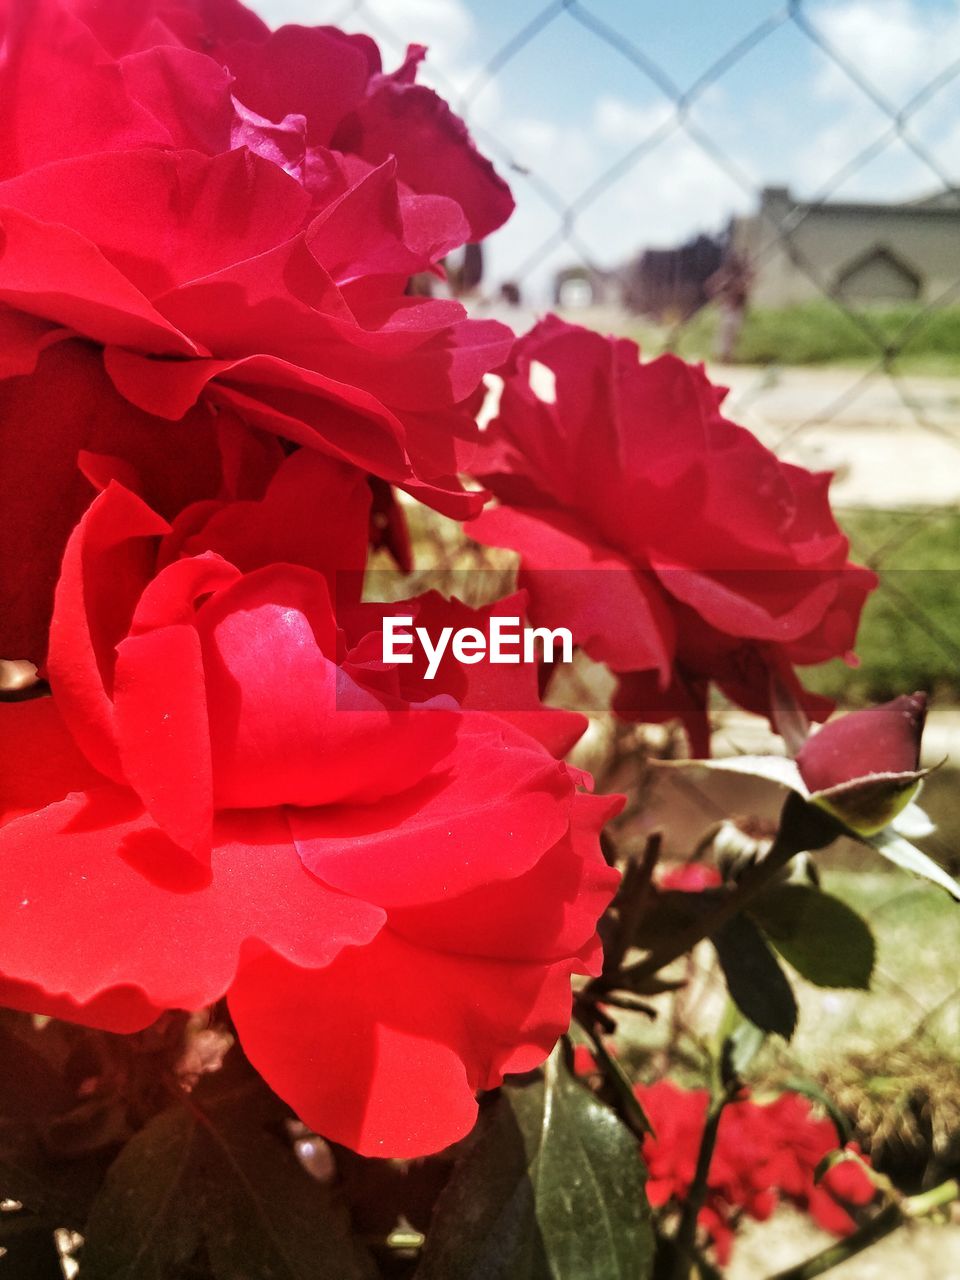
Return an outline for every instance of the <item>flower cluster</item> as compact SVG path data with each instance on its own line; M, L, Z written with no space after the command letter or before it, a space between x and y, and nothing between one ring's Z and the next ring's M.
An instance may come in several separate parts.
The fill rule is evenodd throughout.
M0 449L0 589L4 598L0 655L38 662L53 696L0 704L0 1003L122 1032L145 1027L167 1009L198 1009L224 997L249 1060L313 1128L366 1154L419 1155L448 1145L472 1127L476 1092L541 1062L570 1019L570 974L598 971L597 923L619 879L600 854L598 832L620 801L589 796L560 757L583 731L583 718L542 710L533 670L445 669L436 680L381 661L384 608L361 603L359 588L372 534L404 551L390 486L398 485L453 516L475 513L484 496L461 489L459 448L473 436L482 375L506 357L513 336L501 324L469 320L458 303L408 295L408 279L505 219L512 197L443 101L413 81L423 50L412 48L401 70L385 75L373 42L328 28L268 30L235 0L41 0L4 7L0 140ZM434 624L486 621L432 594L397 607Z
M789 1201L809 1213L819 1226L838 1235L848 1235L856 1226L848 1210L870 1203L875 1191L854 1143L847 1150L858 1159L841 1160L828 1168L818 1182L815 1175L819 1164L838 1148L833 1122L815 1117L806 1098L788 1093L761 1105L746 1097L727 1106L722 1114L699 1222L711 1239L721 1266L729 1260L736 1221L742 1213L760 1221L766 1220L780 1201ZM683 1205L692 1184L709 1103L707 1090L686 1090L666 1079L649 1086L638 1086L635 1091L655 1132L643 1142L643 1153L649 1172L647 1194L653 1207Z
M237 0L17 0L0 7L0 452L0 656L37 664L52 696L0 703L0 1004L123 1032L225 999L247 1057L311 1127L364 1153L412 1157L462 1138L477 1115L476 1093L541 1063L570 1021L570 975L600 972L597 925L620 879L601 854L598 835L621 801L589 794L589 779L562 760L585 727L583 717L544 709L533 667L384 661L386 618L489 633L497 616L570 629L577 644L618 673L620 714L652 721L679 715L703 751L710 681L748 708L773 716L785 705L822 717L827 704L802 692L792 668L848 652L872 575L852 567L827 503L827 478L784 465L720 413L720 396L700 371L670 357L640 366L635 347L548 319L517 345L506 326L409 288L421 272L442 277L444 256L498 228L513 208L510 192L444 102L416 80L420 46L389 74L372 40L323 26L269 29ZM523 592L476 611L432 593L387 606L362 600L361 586L372 544L410 564L397 489L468 525L475 538L521 551ZM504 379L498 418L483 435L476 422L491 370ZM488 484L500 505L483 513L488 493L460 482L466 472Z

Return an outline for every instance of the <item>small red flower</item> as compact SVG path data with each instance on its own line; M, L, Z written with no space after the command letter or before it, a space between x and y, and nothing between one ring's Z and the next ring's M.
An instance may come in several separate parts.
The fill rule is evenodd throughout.
M832 1167L818 1184L814 1173L824 1157L836 1150L836 1132L830 1120L815 1118L806 1099L794 1094L785 1094L770 1103L758 1104L746 1096L724 1108L707 1182L707 1196L698 1221L711 1240L721 1266L730 1259L737 1216L742 1213L761 1221L769 1217L781 1197L808 1211L821 1226L839 1235L849 1234L856 1226L847 1208L868 1204L875 1191L860 1159L843 1160ZM666 1079L651 1086L638 1086L635 1091L655 1131L643 1142L643 1155L649 1171L648 1194L653 1207L684 1203L693 1181L709 1102L707 1090L686 1090ZM859 1157L859 1150L854 1143L847 1150Z

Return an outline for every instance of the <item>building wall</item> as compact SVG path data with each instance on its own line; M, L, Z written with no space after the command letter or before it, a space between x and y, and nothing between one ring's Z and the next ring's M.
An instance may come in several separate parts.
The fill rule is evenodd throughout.
M859 263L859 269L847 282L845 293L853 302L897 303L915 294L918 302L931 303L960 301L960 209L931 203L919 205L880 205L829 203L817 208L793 203L785 189L766 190L758 216L735 219L731 229L732 246L756 263L751 301L754 306L780 307L814 300L841 286L844 274ZM870 256L875 249L887 250L893 261ZM785 223L786 243L779 239L774 228ZM790 250L809 267L810 275L791 256ZM916 278L916 291L910 284L912 276Z

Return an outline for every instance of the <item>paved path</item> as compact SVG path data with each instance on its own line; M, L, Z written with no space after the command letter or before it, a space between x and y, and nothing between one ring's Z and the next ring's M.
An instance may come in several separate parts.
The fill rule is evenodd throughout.
M839 506L907 507L960 504L960 378L911 377L893 381L880 373L867 376L855 369L835 368L765 370L739 367L716 367L710 376L732 388L726 407L731 417L752 429L765 443L789 460L814 469L836 471L832 495Z

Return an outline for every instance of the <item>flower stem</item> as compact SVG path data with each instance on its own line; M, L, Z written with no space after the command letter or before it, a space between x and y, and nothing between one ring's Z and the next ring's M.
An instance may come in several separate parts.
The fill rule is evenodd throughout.
M641 989L644 982L689 951L700 941L711 936L732 918L776 878L799 852L823 847L834 840L841 831L835 822L791 792L785 803L777 836L765 857L750 866L740 876L735 887L709 915L701 916L677 932L671 940L641 961L621 969L619 973L603 974L586 988L587 995L595 999L604 990L622 986L626 989Z
M720 1121L724 1110L733 1095L733 1089L726 1088L713 1096L708 1111L700 1144L694 1177L684 1203L674 1243L675 1254L674 1259L673 1280L687 1280L692 1265L696 1263L696 1237L699 1215L706 1198L709 1174L716 1145Z

